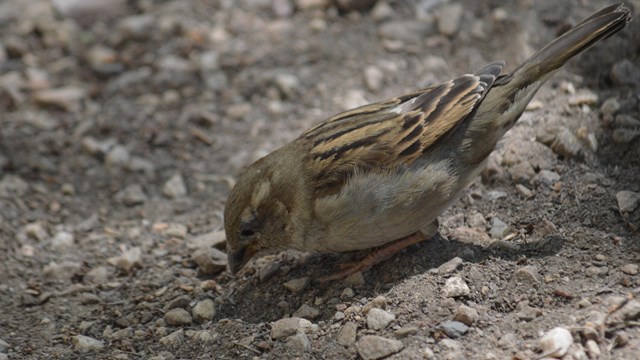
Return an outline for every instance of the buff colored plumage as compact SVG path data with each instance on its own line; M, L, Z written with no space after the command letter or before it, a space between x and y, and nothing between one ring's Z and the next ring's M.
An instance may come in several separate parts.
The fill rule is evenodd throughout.
M631 20L629 10L620 4L607 7L586 19L539 51L508 74L502 74L503 62L493 63L476 72L408 94L341 113L308 130L295 140L254 163L242 173L230 195L225 210L225 227L230 271L235 274L256 254L287 249L315 252L345 252L385 246L346 270L324 279L334 279L371 266L401 249L431 236L437 231L437 218L479 173L499 140L515 123L539 88L566 61L599 41L621 30Z

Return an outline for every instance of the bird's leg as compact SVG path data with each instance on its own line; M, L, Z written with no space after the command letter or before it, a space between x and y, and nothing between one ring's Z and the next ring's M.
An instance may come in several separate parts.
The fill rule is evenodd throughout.
M359 261L339 265L340 270L332 274L319 278L318 282L327 282L345 278L357 272L366 270L387 259L393 255L410 246L430 238L437 233L438 227L438 222L436 219L434 222L426 226L422 229L410 235L390 243L372 251Z

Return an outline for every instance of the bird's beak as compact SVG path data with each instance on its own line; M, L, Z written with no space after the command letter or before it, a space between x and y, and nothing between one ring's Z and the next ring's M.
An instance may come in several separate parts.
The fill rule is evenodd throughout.
M242 269L244 266L257 252L252 243L247 246L234 250L228 249L227 253L228 255L228 264L230 272L235 275L238 271Z

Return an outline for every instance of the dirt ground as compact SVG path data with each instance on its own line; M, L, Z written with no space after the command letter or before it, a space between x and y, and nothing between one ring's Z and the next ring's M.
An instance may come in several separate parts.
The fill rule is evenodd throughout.
M556 326L571 332L565 359L636 359L640 357L640 233L640 19L569 63L539 93L514 129L507 134L485 172L441 218L439 235L347 280L317 285L312 279L328 274L339 263L363 254L313 255L286 252L258 259L236 278L226 272L222 213L230 186L241 169L331 114L479 69L493 60L505 60L509 69L583 17L608 3L594 0L487 1L453 0L378 1L372 10L338 9L330 0L85 0L0 1L0 359L376 359L535 359L545 356L539 339ZM638 0L627 4L639 10Z

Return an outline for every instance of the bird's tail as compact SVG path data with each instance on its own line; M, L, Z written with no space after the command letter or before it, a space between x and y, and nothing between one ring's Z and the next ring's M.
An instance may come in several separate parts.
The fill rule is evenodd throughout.
M525 83L523 85L533 82L558 69L571 58L592 46L599 41L612 35L624 28L631 19L630 10L621 4L613 4L588 17L560 36L519 65L511 74L514 81Z
M465 136L466 146L476 151L470 155L470 162L482 161L493 150L498 140L513 126L537 91L555 72L559 68L571 58L595 44L595 43L612 35L624 28L631 19L630 10L621 4L615 4L607 7L590 16L554 40L518 66L510 74L500 75L496 79L472 118ZM494 68L498 68L502 64L496 63L476 73L481 76L495 75Z

